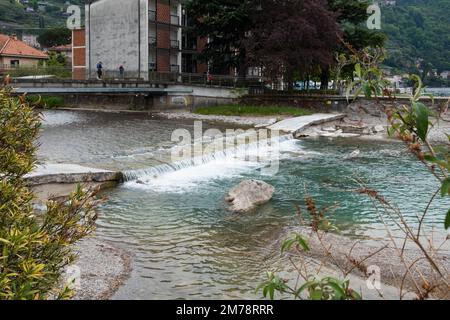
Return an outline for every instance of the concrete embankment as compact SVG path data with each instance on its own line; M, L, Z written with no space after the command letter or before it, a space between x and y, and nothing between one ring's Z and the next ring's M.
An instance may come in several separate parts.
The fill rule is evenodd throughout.
M50 199L58 198L67 196L73 191L77 184L82 184L88 186L104 187L113 186L119 183L123 178L122 173L100 169L90 168L72 164L46 164L38 166L29 174L24 177L36 195L38 200L43 201Z
M128 276L131 271L131 258L127 252L111 244L105 242L94 237L85 239L75 245L74 249L77 254L77 259L74 265L67 269L67 277L79 276L79 282L75 284L75 300L102 300L110 298ZM66 197L75 190L77 184L83 184L83 186L103 187L114 186L122 180L122 173L70 164L46 164L38 166L29 174L25 178L36 196L38 202L44 203L46 200ZM75 270L79 274L72 274Z

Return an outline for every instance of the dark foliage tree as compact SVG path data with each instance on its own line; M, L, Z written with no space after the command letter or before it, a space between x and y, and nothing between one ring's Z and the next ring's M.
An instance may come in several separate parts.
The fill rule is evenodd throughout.
M246 33L250 28L250 22L249 18L252 7L252 1L244 0L187 0L185 5L192 27L192 31L204 38L208 38L208 43L202 54L198 57L202 60L211 62L213 72L220 73L227 73L230 68L238 68L240 76L245 76L246 72L246 52L243 43Z
M49 48L50 47L69 44L71 41L71 32L69 29L65 28L52 28L54 29L49 29L43 32L37 39L41 46Z
M253 2L259 4L258 10L252 12L251 18L253 26L245 42L251 64L264 67L265 73L274 78L282 74L291 87L294 80L299 77L303 78L320 73L321 69L328 68L334 61L334 52L339 45L339 40L342 35L337 19L337 15L327 9L327 0L257 0Z

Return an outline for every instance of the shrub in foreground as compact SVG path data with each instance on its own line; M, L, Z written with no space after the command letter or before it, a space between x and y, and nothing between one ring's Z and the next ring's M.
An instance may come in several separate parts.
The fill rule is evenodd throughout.
M62 275L66 267L74 261L75 256L72 249L74 243L93 232L97 216L93 199L95 191L84 191L79 186L66 201L62 202L50 201L44 214L38 214L33 210L32 201L34 197L23 177L34 168L36 147L34 142L40 130L40 119L23 97L12 97L9 91L1 89L0 94L0 282L0 300L68 298L73 294L68 285L62 285Z

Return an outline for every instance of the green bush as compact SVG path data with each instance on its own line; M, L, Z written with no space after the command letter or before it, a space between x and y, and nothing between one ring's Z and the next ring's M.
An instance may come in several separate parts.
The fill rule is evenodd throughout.
M262 105L258 106L246 105L217 105L219 106L204 107L200 107L195 110L195 113L205 115L212 115L235 116L274 116L278 115L301 116L308 115L312 114L312 111L300 108L293 107L287 106L270 106Z
M30 76L53 76L59 79L69 79L72 77L72 73L71 69L64 66L39 66L37 67L21 67L10 69L6 71L12 78Z
M72 293L68 286L62 284L62 275L66 266L70 265L76 258L72 250L72 245L93 231L97 216L93 199L96 191L83 191L80 186L65 202L47 202L47 210L41 214L34 212L32 205L33 195L27 186L24 176L34 168L36 146L34 142L40 130L40 117L26 101L24 97L12 97L8 91L0 89L0 281L0 300L67 298L71 297Z
M64 106L64 100L62 97L52 96L40 96L33 95L29 96L26 96L26 101L30 104L38 108L51 109L62 107Z

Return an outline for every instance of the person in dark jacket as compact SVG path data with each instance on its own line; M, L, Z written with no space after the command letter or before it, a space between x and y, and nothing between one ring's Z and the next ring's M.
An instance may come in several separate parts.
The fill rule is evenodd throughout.
M102 73L103 65L102 67L102 62L100 61L97 65L97 79L100 80L102 79L103 71Z
M119 68L119 79L123 80L124 78L124 71L125 71L123 66L121 65Z

